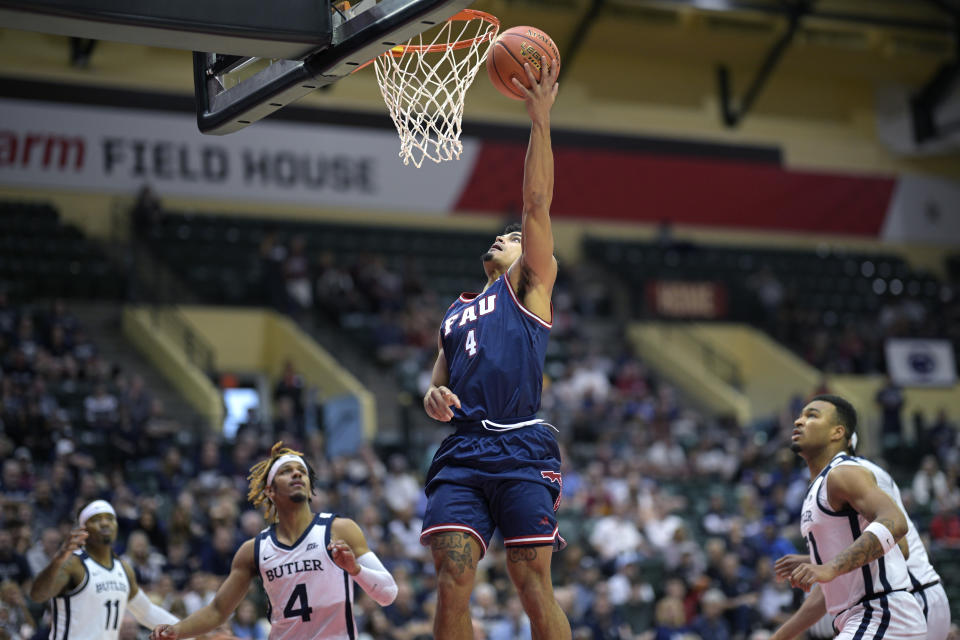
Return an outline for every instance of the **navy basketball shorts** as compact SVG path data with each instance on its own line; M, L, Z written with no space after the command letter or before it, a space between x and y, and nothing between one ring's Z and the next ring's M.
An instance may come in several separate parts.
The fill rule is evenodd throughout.
M486 551L495 529L499 528L506 546L537 546L552 545L558 550L566 546L559 534L556 516L562 493L559 447L549 425L537 424L502 432L489 431L478 423L461 424L456 432L445 439L435 455L427 475L426 488L427 502L420 542L428 546L430 536L437 533L460 532L473 535L481 544L481 557Z

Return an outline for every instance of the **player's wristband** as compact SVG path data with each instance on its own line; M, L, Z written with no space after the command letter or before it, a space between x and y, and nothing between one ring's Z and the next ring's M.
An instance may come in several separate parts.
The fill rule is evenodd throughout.
M886 554L892 547L896 545L896 541L893 535L886 526L878 522L872 522L864 529L864 533L869 532L873 534L877 538L880 543L883 553Z

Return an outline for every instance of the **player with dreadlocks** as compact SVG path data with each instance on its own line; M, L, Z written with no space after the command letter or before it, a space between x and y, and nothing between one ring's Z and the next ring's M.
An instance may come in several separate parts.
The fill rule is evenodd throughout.
M152 631L151 640L176 640L195 637L216 628L226 620L244 598L254 577L259 577L267 594L271 627L269 640L344 640L356 638L357 632L352 611L353 581L382 606L391 605L398 591L395 581L368 546L362 531L353 520L328 513L313 514L309 502L317 477L300 452L284 448L280 441L273 446L269 457L250 468L248 498L257 509L265 505L265 517L271 524L254 538L244 542L234 556L230 573L211 603L174 625L159 625Z

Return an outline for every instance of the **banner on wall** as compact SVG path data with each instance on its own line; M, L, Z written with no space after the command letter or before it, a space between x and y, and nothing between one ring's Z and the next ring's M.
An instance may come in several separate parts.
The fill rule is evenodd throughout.
M946 387L954 385L957 381L956 365L952 346L949 340L892 338L887 340L885 346L887 369L892 380L899 385L909 387L923 386L936 387Z
M229 136L218 137L201 135L191 114L91 106L69 105L14 99L0 99L0 185L45 188L64 188L111 193L133 194L147 182L161 195L306 204L374 210L379 209L442 214L452 209L470 174L471 159L475 157L477 142L465 139L462 160L415 169L398 159L399 139L391 129L346 128L327 125L264 121Z
M646 296L647 308L655 315L666 318L703 319L716 319L725 318L727 311L727 293L724 283L704 281L681 281L653 280L646 283Z
M416 169L399 161L399 140L393 128L268 119L225 137L200 135L193 113L120 106L123 102L82 105L18 98L0 98L0 186L132 194L148 183L162 196L309 205L324 209L341 208L435 214L476 212L518 218L523 208L523 169L526 152L526 127L487 126L485 136L463 136L461 159ZM895 176L800 170L783 166L777 153L757 158L751 147L661 139L654 141L568 130L554 132L555 178L551 217L656 224L669 219L673 224L878 237L882 231L897 180ZM936 208L946 220L953 209L939 202Z

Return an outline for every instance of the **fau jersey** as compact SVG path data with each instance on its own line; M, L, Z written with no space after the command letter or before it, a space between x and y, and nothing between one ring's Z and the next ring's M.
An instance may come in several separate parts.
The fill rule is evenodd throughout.
M277 540L275 523L256 536L254 550L257 569L268 598L268 618L271 624L269 640L354 640L357 636L352 609L353 583L349 574L334 563L327 549L331 539L331 526L336 515L328 513L319 513L300 538L290 547Z
M869 523L850 507L838 512L832 511L828 502L826 484L829 472L840 465L855 465L866 468L855 458L841 453L835 456L811 484L803 503L801 522L801 532L808 545L811 562L820 565L828 563L857 539ZM905 591L911 588L905 560L898 546L894 545L885 555L859 568L820 585L824 595L828 612L836 615L866 601L897 591Z
M441 341L449 372L449 388L460 398L461 408L452 407L455 422L508 419L534 416L539 409L543 377L543 368L551 325L522 306L505 273L481 294L462 294L447 310L440 329Z
M128 601L130 590L128 578L120 560L114 554L110 568L101 565L81 549L73 552L81 561L85 570L84 581L74 589L52 599L52 623L49 640L116 640Z

